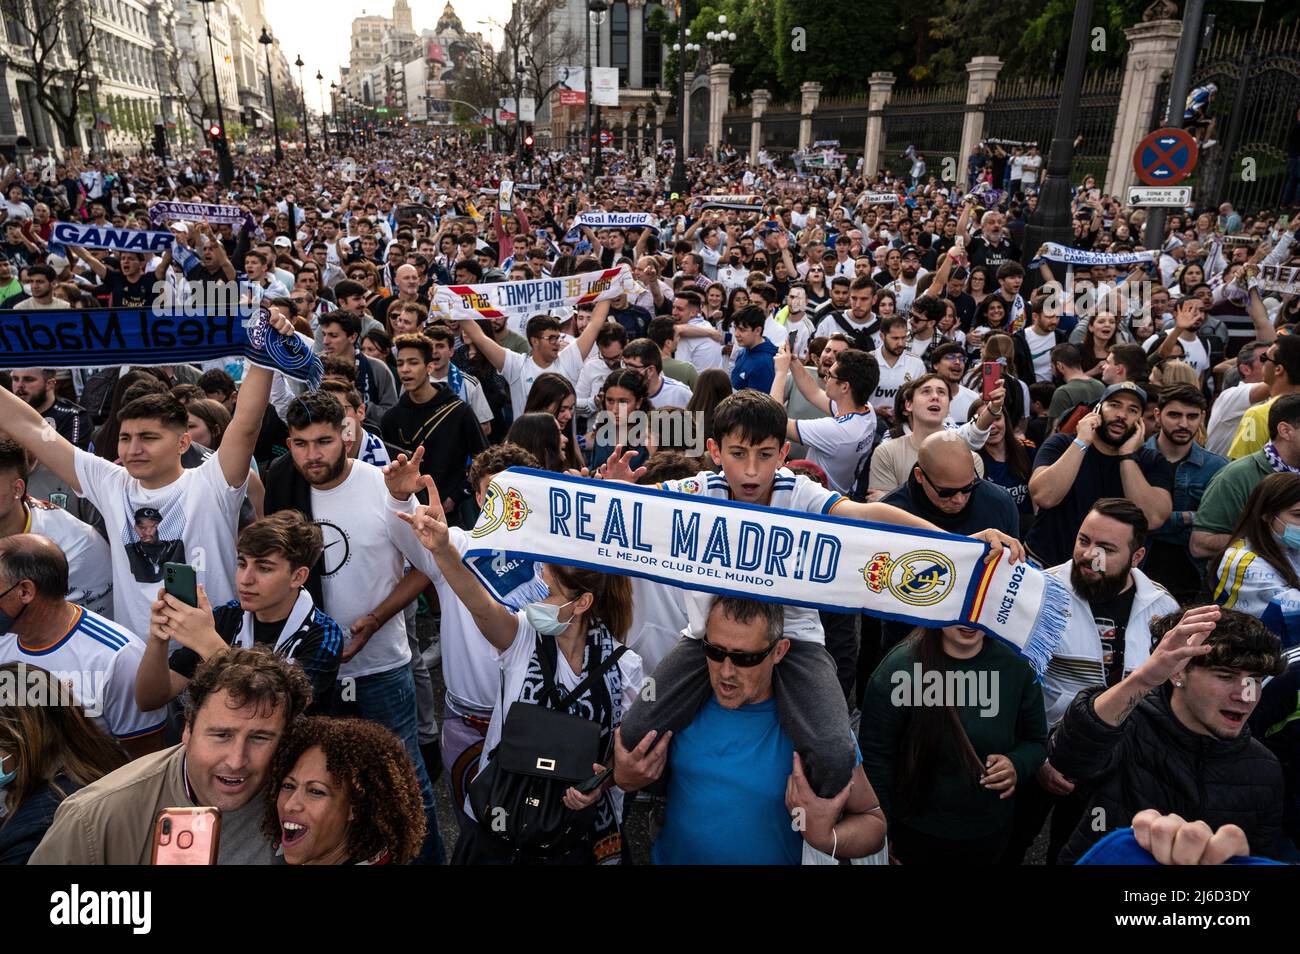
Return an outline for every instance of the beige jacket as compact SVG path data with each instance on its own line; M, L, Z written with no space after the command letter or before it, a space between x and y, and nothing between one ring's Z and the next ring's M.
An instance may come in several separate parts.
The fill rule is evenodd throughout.
M50 828L27 863L35 865L150 865L153 827L161 808L190 805L183 777L184 745L178 745L135 760L71 795L60 805Z

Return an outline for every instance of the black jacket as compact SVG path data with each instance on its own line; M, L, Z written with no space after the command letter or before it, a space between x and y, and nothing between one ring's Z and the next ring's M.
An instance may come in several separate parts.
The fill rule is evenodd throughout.
M1049 761L1065 777L1092 786L1088 807L1060 857L1060 864L1073 864L1098 840L1111 831L1129 827L1135 813L1148 808L1206 822L1214 830L1227 823L1238 825L1246 835L1253 855L1276 858L1285 852L1282 828L1283 778L1278 760L1244 728L1237 738L1224 739L1193 733L1178 720L1170 707L1171 688L1167 684L1147 694L1119 728L1106 724L1094 713L1094 700L1105 688L1085 689L1076 696L1049 742Z
M1023 328L1012 336L1013 340L1015 363L1019 378L1027 385L1036 383L1037 379L1031 354L1024 329ZM1055 343L1053 347L1068 342L1068 335L1058 330L1055 333Z

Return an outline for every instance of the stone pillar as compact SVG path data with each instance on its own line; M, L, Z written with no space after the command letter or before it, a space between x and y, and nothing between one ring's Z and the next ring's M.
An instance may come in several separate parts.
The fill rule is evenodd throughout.
M667 106L664 102L655 106L655 143L656 147L661 145L663 138L663 126L666 115Z
M896 78L890 71L879 71L869 74L869 84L868 117L865 136L864 153L864 176L873 177L878 170L879 156L884 141L883 118L883 111L890 99Z
M1119 198L1123 202L1129 186L1137 183L1132 163L1133 154L1142 138L1151 130L1151 118L1155 111L1155 98L1162 75L1173 70L1181 29L1181 21L1162 19L1138 23L1125 30L1128 46L1120 98L1105 178L1104 191Z
M801 151L809 149L813 140L812 125L812 115L818 104L823 84L811 81L801 84L801 118L799 130L799 147Z
M629 21L628 26L628 88L633 89L641 89L643 81L643 52L644 12L645 0L628 0Z
M968 84L960 148L960 155L956 157L957 181L962 181L966 157L970 155L983 136L984 120L983 105L992 94L1003 62L995 56L978 56L971 59L966 65Z
M710 96L709 105L708 146L712 155L716 156L721 143L722 135L723 117L727 109L729 97L729 80L734 68L725 63L717 63L710 66L708 71Z
M758 159L758 153L762 145L762 126L761 119L770 103L772 93L765 89L755 89L752 94L752 108L751 135L749 161L750 165L757 165Z

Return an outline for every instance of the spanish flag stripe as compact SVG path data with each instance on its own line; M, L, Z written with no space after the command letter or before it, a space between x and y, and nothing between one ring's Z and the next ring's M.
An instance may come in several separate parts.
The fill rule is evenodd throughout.
M973 622L978 620L995 570L1004 553L999 547L995 558L987 564L972 604L972 608L968 616L969 620Z

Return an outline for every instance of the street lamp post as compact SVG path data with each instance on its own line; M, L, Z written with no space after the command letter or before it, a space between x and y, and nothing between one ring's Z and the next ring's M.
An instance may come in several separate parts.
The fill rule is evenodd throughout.
M264 46L266 59L268 92L272 115L274 142L274 159L277 164L283 161L283 151L279 135L278 122L278 114L275 103L272 70L270 56L270 48L274 41L264 24L258 42Z
M687 139L689 116L685 61L688 53L700 50L699 44L689 42L690 29L686 27L684 17L679 19L679 42L674 44L673 48L678 54L679 109L679 134L676 146L673 170L670 185L673 192L682 195L688 190L688 184L685 168L685 144Z
M329 145L328 141L329 137L326 112L323 94L323 74L318 70L316 76L321 107L322 139L322 149L328 153Z
M1072 237L1070 173L1073 155L1073 140L1084 71L1089 47L1093 0L1076 0L1064 77L1064 84L1037 210L1027 224L1024 236L1023 259L1027 263L1043 242L1058 242L1069 245Z
M339 134L338 101L339 101L338 92L339 86L332 81L330 85L331 91L331 109L335 140L335 149L340 152L342 148L341 138Z
M603 145L600 141L601 124L599 106L594 104L594 74L588 84L589 92L589 114L594 107L596 140L593 145L591 173L594 177L601 173L603 154L602 150ZM594 22L597 32L595 54L595 64L598 68L600 64L600 29L603 25L608 7L606 0L589 0L589 21Z
M300 55L296 58L295 65L299 69L300 79L300 96L302 116L302 121L304 141L304 156L309 159L311 155L310 135L308 124L308 117L305 102L305 85L303 77L303 71L304 63Z
M212 68L219 137L214 145L217 153L220 182L227 186L233 181L234 173L225 126L213 42L210 17L208 7L216 0L197 0L203 9Z

